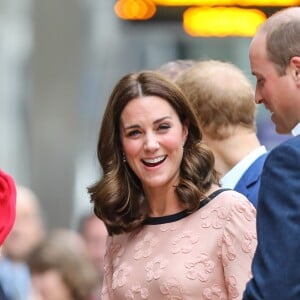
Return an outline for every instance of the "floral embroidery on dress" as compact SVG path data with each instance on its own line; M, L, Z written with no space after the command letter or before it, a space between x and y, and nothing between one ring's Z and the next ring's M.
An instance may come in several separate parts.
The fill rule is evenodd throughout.
M239 294L237 286L237 281L235 277L234 276L230 276L226 282L227 283L227 287L229 295L232 300L232 298L236 298L240 295Z
M122 256L124 252L124 248L118 243L110 243L107 250L107 255L114 258L112 262L112 265L115 266L119 263L119 260L121 256Z
M149 295L149 293L148 289L144 288L142 288L140 284L137 284L133 286L126 292L125 297L126 300L143 299L148 299Z
M209 258L206 254L200 254L200 255L196 257L185 263L185 267L188 269L186 273L187 278L191 279L192 280L198 279L202 282L206 282L209 278L214 269L215 265L215 263L211 260Z
M101 295L103 299L104 297L104 296L108 295L108 287L107 286L103 286L102 290L101 291Z
M156 225L146 225L137 233L126 233L108 237L107 246L107 253L105 261L105 277L103 283L103 299L110 300L240 300L247 282L251 277L251 261L257 243L255 229L255 219L248 221L244 215L252 217L251 210L248 205L240 205L236 202L246 202L245 198L232 191L233 197L227 197L230 193L224 193L224 199L218 197L194 213L179 221Z
M172 244L173 246L171 251L175 254L180 252L185 254L190 253L194 246L199 240L199 238L197 234L191 231L184 231L177 235L176 235L174 239L172 240Z
M119 263L119 260L121 256L124 252L124 248L118 243L114 244L115 243L110 242L107 247L106 254L105 252L104 267L103 265L105 276L111 276L111 275L113 272L114 267ZM110 265L109 259L110 257L114 257L112 262Z
M228 265L229 261L233 261L236 257L236 251L234 247L233 246L233 241L231 235L228 233L224 232L222 237L218 240L218 246L219 248L218 253L218 257L223 259L223 266L225 267Z
M173 223L169 223L161 224L159 228L160 228L160 231L164 232L169 231L173 231L177 229L177 225L176 224L172 222Z
M242 244L242 250L246 253L248 253L253 254L257 244L257 237L255 233L253 232L246 232L244 235L244 240Z
M158 244L158 239L151 233L147 233L143 239L143 240L137 243L134 249L135 249L134 258L137 259L149 257L152 253L153 248Z
M113 273L113 269L112 265L107 262L107 260L104 260L104 265L103 267L105 276L109 276Z
M251 221L255 219L256 217L256 211L252 204L249 202L242 201L235 203L235 208L238 212L243 214L246 220Z
M151 281L154 279L159 279L162 273L166 267L168 263L168 261L159 256L157 257L156 257L152 260L146 264L145 268L146 272L146 279L147 281Z
M127 283L128 279L129 276L132 270L132 268L129 264L125 263L122 263L121 265L116 268L113 274L112 281L112 288L115 289L118 287L122 287L123 286Z
M180 284L176 278L170 278L168 281L160 285L160 290L162 294L166 296L165 298L169 300L183 300L184 298L185 291L181 284Z
M207 228L211 227L217 229L219 229L223 227L226 220L228 216L227 215L227 210L219 205L212 205L211 207L206 210L202 212L201 211L201 216L202 222L201 220L201 225L203 228Z
M227 300L227 297L225 293L221 291L223 290L221 288L218 284L214 284L213 286L209 288L205 288L203 292L203 298L206 300Z

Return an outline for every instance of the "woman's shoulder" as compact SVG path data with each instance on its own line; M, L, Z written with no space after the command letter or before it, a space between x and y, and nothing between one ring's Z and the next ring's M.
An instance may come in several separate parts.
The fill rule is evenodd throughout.
M240 193L233 190L222 190L216 195L204 206L198 210L195 214L194 218L195 222L200 222L200 227L205 229L214 231L220 229L229 230L233 235L238 234L241 232L250 231L255 231L256 223L256 211L254 207L251 203L245 196Z
M242 194L234 190L228 189L219 189L214 192L214 194L218 194L212 198L209 202L209 207L212 208L217 207L221 207L229 213L233 211L243 213L247 213L250 217L250 215L254 217L256 216L256 210L252 203Z
M248 203L249 202L251 204L250 200L247 199L245 195L232 189L224 188L218 188L208 195L207 197L210 201L215 200L222 202L230 203L233 202L239 202L239 201Z

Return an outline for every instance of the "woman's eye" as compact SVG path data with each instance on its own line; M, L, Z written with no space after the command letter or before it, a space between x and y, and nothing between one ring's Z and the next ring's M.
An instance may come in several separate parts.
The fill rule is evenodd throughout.
M170 128L171 126L168 124L160 124L159 126L159 130L165 130Z
M139 135L140 133L141 132L137 130L133 130L134 131L130 131L128 134L129 137L135 137Z

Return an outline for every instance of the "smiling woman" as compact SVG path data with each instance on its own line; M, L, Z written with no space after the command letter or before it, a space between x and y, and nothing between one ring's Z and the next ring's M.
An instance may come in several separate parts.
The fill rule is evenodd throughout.
M121 141L126 159L128 164L141 182L147 199L152 200L152 190L154 187L167 189L168 184L171 188L178 185L180 165L183 154L183 148L188 134L187 123L182 125L176 112L169 103L160 97L152 96L147 96L134 99L128 103L121 115ZM172 212L166 210L173 210L173 207L166 207L164 203L152 201L150 206L151 214L158 210L163 209L162 213L165 214ZM163 207L158 207L163 204Z
M109 99L103 118L98 141L98 158L103 171L102 178L88 189L93 203L95 214L104 221L109 233L104 266L105 272L102 295L104 299L133 299L137 297L144 299L210 299L212 295L228 299L240 299L246 282L249 278L252 255L256 246L255 219L255 207L240 193L219 189L218 175L214 169L214 158L211 151L204 146L201 141L202 136L194 113L188 101L178 87L158 73L146 71L125 75L116 85Z
M210 189L216 189L218 184L218 177L214 169L214 158L211 152L200 143L202 136L195 116L187 100L179 88L158 73L148 71L139 73L130 74L122 78L116 86L111 95L104 114L98 142L98 156L104 175L99 182L89 188L95 207L96 214L104 220L110 233L130 232L141 227L146 218L151 215L151 211L164 203L166 210L179 210L186 209L190 212L195 211L198 207L199 202ZM157 178L166 174L170 168L175 168L177 172L176 177L162 186L162 184L146 195L144 185L147 189L148 176ZM163 166L154 170L146 166L143 162L158 158L162 156L166 156ZM164 196L164 200L153 198L152 194ZM176 160L176 166L171 165Z

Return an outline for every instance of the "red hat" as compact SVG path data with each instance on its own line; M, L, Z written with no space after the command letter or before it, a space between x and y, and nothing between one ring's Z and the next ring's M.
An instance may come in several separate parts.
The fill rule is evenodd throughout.
M0 246L2 245L6 237L10 231L14 223L16 214L16 186L14 181L12 177L4 172L0 168Z

